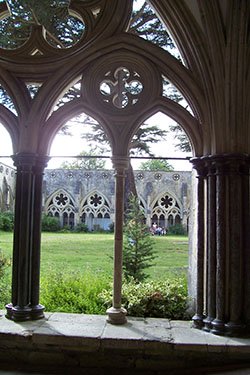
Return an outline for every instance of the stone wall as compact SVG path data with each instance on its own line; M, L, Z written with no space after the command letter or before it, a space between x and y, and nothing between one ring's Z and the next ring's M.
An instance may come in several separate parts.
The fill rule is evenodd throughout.
M3 163L0 163L0 211L2 212L11 210L12 212L14 208L15 182L16 178L14 169Z
M43 211L47 214L60 217L61 225L74 226L82 222L86 224L90 230L99 229L109 229L109 225L114 222L114 210L115 182L113 170L84 170L46 169L44 174L43 189ZM158 226L167 227L179 223L183 224L185 228L188 228L190 211L191 189L191 172L186 171L178 172L160 172L140 171L136 170L134 174L137 191L140 198L141 205L144 211L147 225L150 227L155 222ZM0 211L14 210L15 180L15 169L0 162Z
M61 225L67 225L74 226L81 222L85 222L90 230L99 228L108 229L109 225L114 222L114 204L115 182L112 170L94 170L86 171L81 170L47 169L44 176L43 195L43 200L44 212L51 215L60 217ZM179 223L187 227L190 208L190 198L191 172L161 172L135 171L134 174L137 191L140 198L141 205L145 213L146 221L149 227L154 221L157 225L167 227Z

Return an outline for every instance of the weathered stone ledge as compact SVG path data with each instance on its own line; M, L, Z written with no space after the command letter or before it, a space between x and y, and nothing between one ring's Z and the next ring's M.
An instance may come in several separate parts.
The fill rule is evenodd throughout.
M56 313L46 313L46 319L16 323L7 319L3 315L0 319L0 361L10 365L14 363L21 367L49 369L55 371L59 368L63 368L64 373L85 373L84 370L88 369L88 374L104 374L109 371L121 374L165 374L167 369L169 374L186 373L208 373L214 369L237 367L250 367L250 338L233 338L217 336L192 328L190 322L178 321L170 321L166 319L144 318L128 318L128 323L121 326L112 325L106 322L106 316Z

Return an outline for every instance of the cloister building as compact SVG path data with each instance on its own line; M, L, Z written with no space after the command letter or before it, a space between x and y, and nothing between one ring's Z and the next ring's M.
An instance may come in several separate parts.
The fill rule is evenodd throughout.
M179 57L172 55L170 51L140 37L140 32L131 32L129 28L133 4L133 0L73 0L68 3L67 14L78 19L84 26L75 44L71 46L56 42L41 24L34 26L24 43L18 46L0 49L0 87L10 98L14 110L0 103L0 120L10 134L13 144L13 158L16 169L15 222L12 286L12 298L7 307L7 318L16 321L44 319L44 307L39 302L40 231L43 191L43 173L49 159L51 145L57 132L69 119L82 113L89 115L102 126L110 141L115 174L114 201L114 277L113 306L107 311L108 321L114 324L126 324L126 313L121 304L122 272L122 244L125 174L129 166L129 151L132 138L143 122L158 111L172 118L184 129L191 143L193 156L192 161L196 183L192 193L190 247L190 297L193 303L193 326L213 334L224 335L238 335L250 331L250 216L249 183L250 151L250 2L246 0L152 0L147 1L169 32L179 52ZM187 106L176 100L166 92L166 82L171 83L187 102ZM10 14L6 2L0 2L0 19L6 19ZM68 102L65 95L75 88L79 91ZM55 207L51 196L51 210ZM85 210L84 201L81 210Z
M64 169L46 169L44 173L43 183L42 210L43 214L52 216L58 218L62 228L65 227L75 228L78 224L85 223L89 231L98 230L102 230L109 231L115 220L115 178L112 170L82 170L78 169L74 170ZM144 215L146 224L150 228L154 222L158 226L167 230L171 226L177 224L181 224L188 233L188 223L190 207L190 200L191 172L164 172L160 171L156 172L142 171L134 171L136 188ZM14 211L14 206L16 179L16 174L15 169L0 162L0 197L1 211Z

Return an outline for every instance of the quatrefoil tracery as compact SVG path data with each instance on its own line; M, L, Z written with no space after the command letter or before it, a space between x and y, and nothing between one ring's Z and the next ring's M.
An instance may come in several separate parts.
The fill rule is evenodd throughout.
M126 107L129 105L133 105L137 103L139 95L140 95L143 89L143 85L140 81L140 76L136 71L131 71L125 67L118 67L113 73L110 71L105 74L106 78L100 83L100 91L104 98L103 100L108 103L112 103L116 108L121 109Z

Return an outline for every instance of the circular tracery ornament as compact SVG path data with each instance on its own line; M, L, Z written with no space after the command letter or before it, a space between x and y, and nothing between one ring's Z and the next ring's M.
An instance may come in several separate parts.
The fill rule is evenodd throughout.
M95 65L90 67L84 74L82 86L83 96L86 101L110 115L126 115L132 113L141 109L144 110L146 105L157 96L161 94L161 81L160 77L149 62L127 51L120 51L120 53L112 54L98 61Z
M113 104L116 108L121 109L125 108L129 105L133 105L137 103L139 96L143 90L143 85L140 81L140 77L138 73L134 71L131 71L125 67L120 66L113 73L110 71L105 74L105 78L100 84L100 91L103 96L103 100L108 103Z

